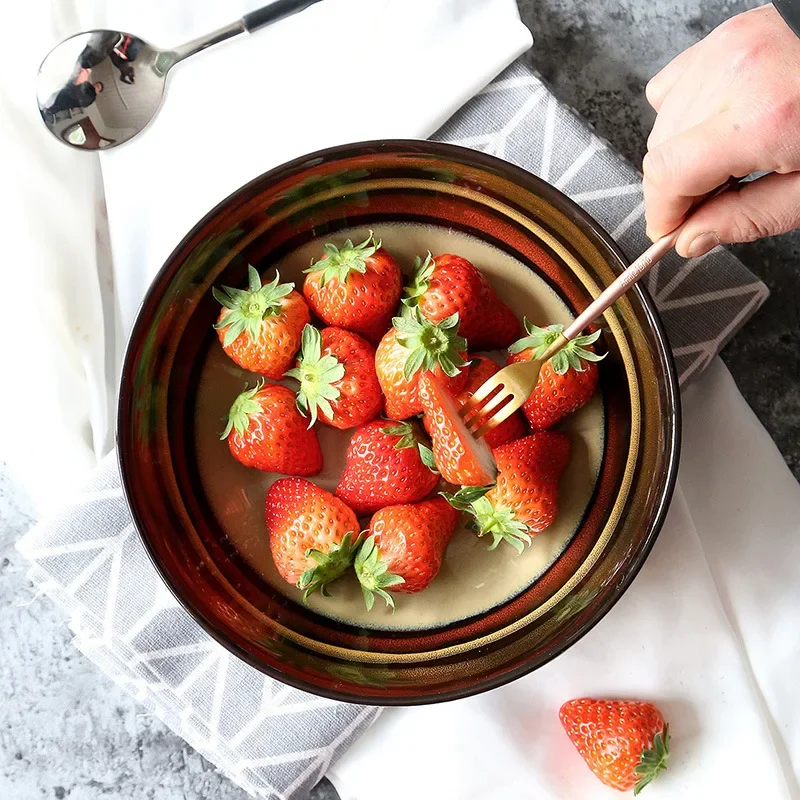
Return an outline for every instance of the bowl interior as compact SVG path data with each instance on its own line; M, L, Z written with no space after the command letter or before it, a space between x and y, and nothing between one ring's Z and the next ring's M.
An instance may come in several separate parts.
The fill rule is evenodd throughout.
M620 301L604 321L600 347L610 354L601 367L601 393L565 424L574 451L561 484L559 519L520 558L509 548L488 552L472 533L456 532L444 569L426 592L401 598L395 616L378 609L367 615L354 582L338 582L333 600L316 597L308 606L274 573L264 528L263 497L272 476L238 466L218 437L225 412L246 381L256 379L226 359L211 328L219 308L209 293L211 285L243 285L248 262L265 271L273 267L300 286L303 270L327 240L338 242L373 229L406 270L426 250L457 253L473 259L516 312L540 324L569 321L612 278L623 262L604 233L555 189L496 159L454 147L419 142L353 146L316 154L264 175L227 199L190 233L160 272L137 320L124 369L119 418L119 449L123 478L135 521L156 564L177 596L209 632L252 665L304 689L343 699L384 703L409 703L461 696L502 683L558 654L602 616L631 580L656 536L673 483L677 459L678 410L673 367L649 302L637 291ZM336 485L350 433L321 428L325 469L317 482L329 489Z

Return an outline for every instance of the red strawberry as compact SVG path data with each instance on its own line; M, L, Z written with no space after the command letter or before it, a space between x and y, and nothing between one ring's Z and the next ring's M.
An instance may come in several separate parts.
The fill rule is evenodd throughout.
M420 413L423 409L418 393L419 376L427 371L431 371L443 378L445 384L452 393L460 391L467 379L466 363L465 359L467 343L458 333L459 327L457 314L435 324L422 317L417 310L408 310L406 316L393 318L393 328L384 335L376 351L376 372L385 397L387 417L400 420Z
M346 464L335 493L360 515L370 514L383 507L403 503L412 503L424 499L435 487L438 482L438 475L425 464L425 460L433 467L432 455L426 445L420 441L416 426L409 422L375 420L358 428L351 438L346 455Z
M483 439L475 439L458 416L458 405L435 375L427 373L420 379L419 394L425 413L425 425L432 439L432 449L434 461L443 478L450 483L465 486L485 486L494 482L496 471L491 451Z
M296 401L302 414L310 414L311 425L316 421L318 412L323 423L342 429L358 426L376 417L382 410L383 398L375 371L375 350L368 342L357 334L339 328L329 327L320 332L310 324L303 329L301 354L294 369L285 374L301 382Z
M260 276L254 267L248 266L249 289L243 290L223 286L220 291L212 289L213 295L223 306L215 327L224 350L238 365L247 370L259 373L277 381L292 364L301 342L301 330L310 320L309 310L301 295L293 290L294 283L281 284L279 275L270 283L262 286Z
M598 700L583 698L569 701L562 706L559 714L561 722L570 739L593 772L604 784L621 791L634 790L635 796L666 768L669 755L669 732L662 715L656 707L646 702Z
M329 596L327 585L341 575L352 565L359 542L359 526L354 512L343 502L327 491L306 480L299 478L284 478L275 482L267 492L265 509L266 523L273 560L282 579L304 590L304 599L318 589L325 596Z
M238 396L231 407L226 427L221 438L227 438L230 451L236 459L246 466L281 474L307 476L318 474L322 470L323 458L315 430L308 428L307 422L297 410L295 393L281 385L264 385L263 381L251 389L247 389Z
M537 385L522 409L534 431L546 430L585 404L592 397L598 382L598 368L596 363L606 356L599 356L590 348L600 335L599 330L591 334L576 337L542 366ZM532 324L526 318L525 326L529 335L510 346L508 363L528 361L543 354L563 330L563 325L552 325L543 329Z
M368 537L364 542L355 559L356 574L361 584L366 605L369 610L373 608L375 594L381 596L390 608L394 608L394 600L387 590L400 593L414 593L424 590L439 572L447 546L457 525L459 513L441 498L435 498L418 504L395 505L381 509L371 519Z
M567 435L556 431L546 431L533 434L495 449L493 453L498 471L496 484L489 489L465 488L447 499L458 509L468 511L474 518L472 525L481 537L488 534L493 537L489 549L495 549L501 541L505 540L521 553L525 544L530 544L532 535L544 530L554 521L557 511L558 482L569 460L570 447Z
M501 369L491 358L483 356L471 356L468 378L463 390L457 399L460 405L467 401L482 384ZM526 436L527 430L524 418L521 413L516 412L490 431L483 437L489 447L493 449L502 445Z
M484 275L469 260L450 254L441 255L433 258L429 252L424 262L418 257L415 262L413 283L404 291L408 298L404 301L412 306L416 305L427 319L438 322L457 313L461 322L461 334L473 349L505 348L521 335L522 330L519 321L511 309L501 300Z
M359 333L372 342L377 342L390 326L392 317L397 308L402 290L402 274L396 261L370 233L369 237L355 246L349 238L340 249L329 243L324 245L324 255L308 269L303 288L303 292L311 308L325 323Z

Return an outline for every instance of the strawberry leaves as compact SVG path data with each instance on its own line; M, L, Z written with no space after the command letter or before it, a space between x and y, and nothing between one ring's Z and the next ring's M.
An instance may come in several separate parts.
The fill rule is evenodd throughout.
M302 331L301 352L297 367L287 371L284 376L293 378L301 382L297 395L297 408L303 416L310 416L309 429L316 422L319 410L329 419L333 418L335 412L331 403L339 399L340 390L334 385L345 377L345 367L331 354L322 355L322 345L321 334L314 326L307 324Z
M457 313L437 323L433 323L422 316L418 309L414 308L403 316L393 318L392 322L395 330L397 342L409 351L403 370L405 380L409 382L418 371L429 371L438 366L447 377L455 377L467 363L461 354L467 350L467 340L458 335L459 318Z
M634 796L638 795L642 789L658 776L661 771L666 769L669 756L669 726L665 724L663 733L657 733L654 738L652 749L646 750L642 753L640 762L634 769L635 773L642 776L634 788Z
M480 536L491 535L492 541L487 549L494 550L505 540L521 555L526 545L530 546L532 539L529 533L529 526L518 519L512 509L494 505L486 495L494 487L464 487L454 494L440 493L457 510L466 512L472 516L471 526Z
M381 242L374 238L371 230L369 236L361 243L354 245L351 239L347 239L342 247L338 249L333 243L327 243L322 247L326 256L313 263L304 273L321 272L319 286L323 287L332 277L345 284L351 272L357 272L363 274L367 272L367 260L373 256L381 247Z
M380 429L382 433L394 436L400 436L399 440L395 444L393 448L399 450L417 446L422 463L426 466L433 472L438 472L434 459L432 450L418 438L417 430L409 421L403 421L392 424Z
M223 286L219 290L212 288L213 297L229 312L214 325L214 329L225 329L223 344L226 347L230 345L245 331L253 343L257 342L261 336L262 322L267 317L280 315L283 305L283 299L293 291L294 283L280 283L280 275L276 272L275 280L262 286L261 279L257 270L252 265L248 267L249 285L247 290Z
M429 289L429 283L435 269L435 263L429 250L424 261L418 256L414 258L413 275L412 282L403 289L406 296L403 301L406 307L411 308L415 307L418 303L420 297Z
M302 574L297 584L298 588L303 590L303 598L305 602L314 591L319 591L322 596L329 597L328 585L345 573L353 563L362 540L361 533L354 538L349 531L343 537L339 543L332 544L327 553L313 548L306 551L305 556L315 562L315 566L308 569Z
M554 372L560 375L564 374L571 368L582 373L586 367L586 362L600 362L607 354L599 355L588 348L598 340L602 331L598 330L592 333L576 337L566 344L552 357L551 362ZM528 349L534 349L533 359L540 359L563 332L564 326L557 323L544 328L536 326L526 318L524 323L528 336L520 339L508 348L509 353L518 353Z
M354 566L356 575L359 581L367 610L371 611L374 605L375 595L381 596L393 612L395 608L395 600L386 589L406 582L401 576L388 572L388 565L380 557L380 551L376 544L374 536L370 536L362 544L355 558Z
M264 386L264 380L260 380L254 388L250 389L245 384L245 390L237 396L232 405L228 414L227 423L223 432L220 436L221 440L225 440L233 429L241 436L248 428L252 416L263 411L261 404L254 398Z

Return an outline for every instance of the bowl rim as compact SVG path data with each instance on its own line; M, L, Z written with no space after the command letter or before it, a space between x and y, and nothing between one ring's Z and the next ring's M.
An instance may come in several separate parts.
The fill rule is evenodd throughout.
M195 223L172 250L152 279L137 310L126 345L120 377L115 430L116 455L124 496L138 535L155 569L179 604L206 633L229 652L260 672L286 685L332 700L374 706L405 706L426 705L474 696L505 685L543 666L562 654L595 627L619 601L640 571L662 529L675 490L681 449L682 412L678 378L673 354L659 313L645 286L639 282L629 290L637 295L663 361L667 412L671 427L671 439L667 442L664 489L656 504L649 533L630 562L626 574L599 603L591 617L542 658L521 663L514 667L470 685L410 696L372 696L330 688L290 676L260 661L224 636L182 596L151 546L135 498L132 476L126 462L123 428L128 419L126 404L131 389L133 344L142 333L146 313L178 255L188 246L198 231L222 212L239 196L263 181L273 182L298 173L308 166L332 163L350 158L384 154L429 155L471 164L495 173L550 203L562 212L591 239L599 240L615 257L622 269L630 263L618 244L599 222L559 189L531 172L508 161L477 150L444 142L409 139L387 139L354 142L332 146L305 154L267 170L231 192Z

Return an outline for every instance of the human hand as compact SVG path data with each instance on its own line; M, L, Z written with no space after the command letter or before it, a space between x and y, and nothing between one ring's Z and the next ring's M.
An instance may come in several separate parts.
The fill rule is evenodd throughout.
M744 242L781 233L800 227L800 41L771 4L733 17L672 61L648 83L645 95L657 113L643 164L647 233L653 240L675 229L696 202L732 177L741 177L760 170L775 173L714 198L695 211L675 245L680 256L698 257L720 243Z

